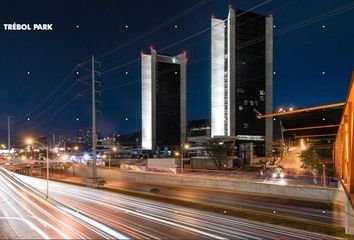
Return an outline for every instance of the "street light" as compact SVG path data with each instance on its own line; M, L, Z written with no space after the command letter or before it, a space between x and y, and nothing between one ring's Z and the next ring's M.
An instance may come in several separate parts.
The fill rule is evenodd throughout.
M323 187L326 187L326 166L327 165L323 164Z
M189 150L190 146L187 142L186 144L182 144L181 147L181 174L183 174L184 162L184 150L187 151Z
M109 163L109 169L111 169L111 154L113 153L110 153L108 157ZM113 146L115 147L112 147L112 151L115 152L117 152L117 147Z
M47 174L46 178L47 182L46 193L46 199L48 198L49 186L49 145L46 146L40 142L37 141L31 138L27 138L26 141L26 142L28 145L32 145L34 142L38 143L43 146L46 147L46 158L47 168L46 170Z

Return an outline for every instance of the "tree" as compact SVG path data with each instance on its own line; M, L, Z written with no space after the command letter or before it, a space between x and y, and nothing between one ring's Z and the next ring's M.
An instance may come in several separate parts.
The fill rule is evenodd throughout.
M333 174L333 170L332 153L331 149L316 149L310 146L307 150L303 151L302 152L300 156L302 162L302 166L300 167L304 168L313 174L313 175L322 174L323 166L325 163L326 167L326 175L328 176L332 176Z
M213 160L215 164L218 169L225 169L227 165L227 157L234 154L234 148L233 144L226 144L222 142L221 143L216 141L210 141L207 146L207 148L206 150L209 155Z
M302 162L302 166L300 167L304 168L315 175L316 175L315 172L318 172L320 164L320 159L318 155L314 149L310 148L306 149L308 150L302 151L302 152L300 156Z

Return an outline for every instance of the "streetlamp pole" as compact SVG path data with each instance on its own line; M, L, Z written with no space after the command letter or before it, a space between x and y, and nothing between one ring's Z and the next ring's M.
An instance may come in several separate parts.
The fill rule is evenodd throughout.
M29 138L27 140L26 138L26 143L30 145L31 145L35 142L39 144L43 147L46 147L46 174L47 172L46 176L46 180L47 184L46 189L46 199L48 199L49 189L49 146L50 148L49 144L47 145L44 144L36 140Z
M183 174L183 169L184 155L184 147L182 144L181 153L181 174Z
M108 158L109 162L109 169L111 169L111 154L109 154L109 160Z
M323 164L323 187L326 187L326 176L325 169L326 171L325 167L325 164Z
M185 151L183 150L188 150L190 146L189 145L187 142L186 144L182 144L181 147L181 174L183 174L184 162L184 153Z
M48 198L49 186L49 145L47 145L47 149L46 154L47 152L46 156L47 154L46 158L47 162L46 160L47 164L47 184L46 195L46 199Z
M117 147L114 146L112 149L111 153L109 155L109 169L111 169L111 157L112 153L118 152L117 151Z
M9 115L7 118L8 122L7 120L8 126L8 156L10 161L9 162L11 161L11 127L10 122L11 120ZM14 159L12 163L13 165L13 175L15 171L14 161Z

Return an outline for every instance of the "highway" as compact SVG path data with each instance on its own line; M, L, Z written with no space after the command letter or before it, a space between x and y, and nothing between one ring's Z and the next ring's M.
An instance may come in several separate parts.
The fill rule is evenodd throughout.
M13 180L5 171L1 170L0 173L0 239L109 239L115 237L127 237L115 231L111 235L92 225L85 222L93 220L82 216L74 217L68 213L68 208L59 208L40 197L36 194L34 194L21 184Z
M232 191L225 191L221 190L171 185L161 185L130 181L122 181L115 179L106 179L105 187L114 189L135 191L142 193L149 193L153 192L159 196L170 197L200 203L213 204L219 206L224 206L244 210L249 210L258 212L310 221L343 226L345 217L343 204L332 202L325 202L275 197L262 194L249 194ZM84 183L84 177L74 176L64 173L51 173L51 178ZM304 189L310 197L312 190Z
M246 239L331 239L330 237L313 233L246 220L219 214L202 211L129 196L121 194L57 182L50 181L49 193L50 199L54 199L60 203L74 209L73 213L78 212L94 219L98 222L107 226L119 233L130 238L159 239L200 239L204 238L221 239L229 238ZM1 176L1 186L12 185L14 189L12 194L15 194L17 186L25 183L28 187L34 187L40 191L44 192L46 188L46 180L16 174L15 178L24 182L18 183L8 178ZM17 205L22 203L26 199L18 199ZM104 231L108 228L98 227L99 230ZM88 238L97 238L97 237L89 235ZM34 203L41 200L33 199ZM38 234L36 235L45 239L45 237ZM60 225L59 229L66 229ZM18 223L9 222L10 225ZM32 212L37 212L33 208ZM70 223L69 227L74 227ZM29 201L28 205L33 204Z
M265 213L275 214L279 216L290 217L310 221L334 224L341 226L344 224L344 209L343 205L331 203L308 201L294 199L280 198L262 195L250 194L244 194L230 191L212 190L207 189L175 186L159 185L141 183L126 181L108 180L106 185L108 187L120 189L127 189L142 192L151 192L151 189L158 189L158 195L163 196L179 198L195 202L210 203L216 204L220 206L226 206L246 210L250 210Z

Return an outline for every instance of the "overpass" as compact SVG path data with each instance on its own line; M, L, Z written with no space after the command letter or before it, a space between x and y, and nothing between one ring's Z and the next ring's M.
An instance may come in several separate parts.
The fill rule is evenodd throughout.
M354 167L353 157L354 151L354 109L353 105L354 99L354 70L352 76L352 77L347 97L345 106L338 130L336 137L334 152L335 170L336 177L340 179L347 196L345 203L346 207L347 218L346 225L346 231L352 235L354 232Z

